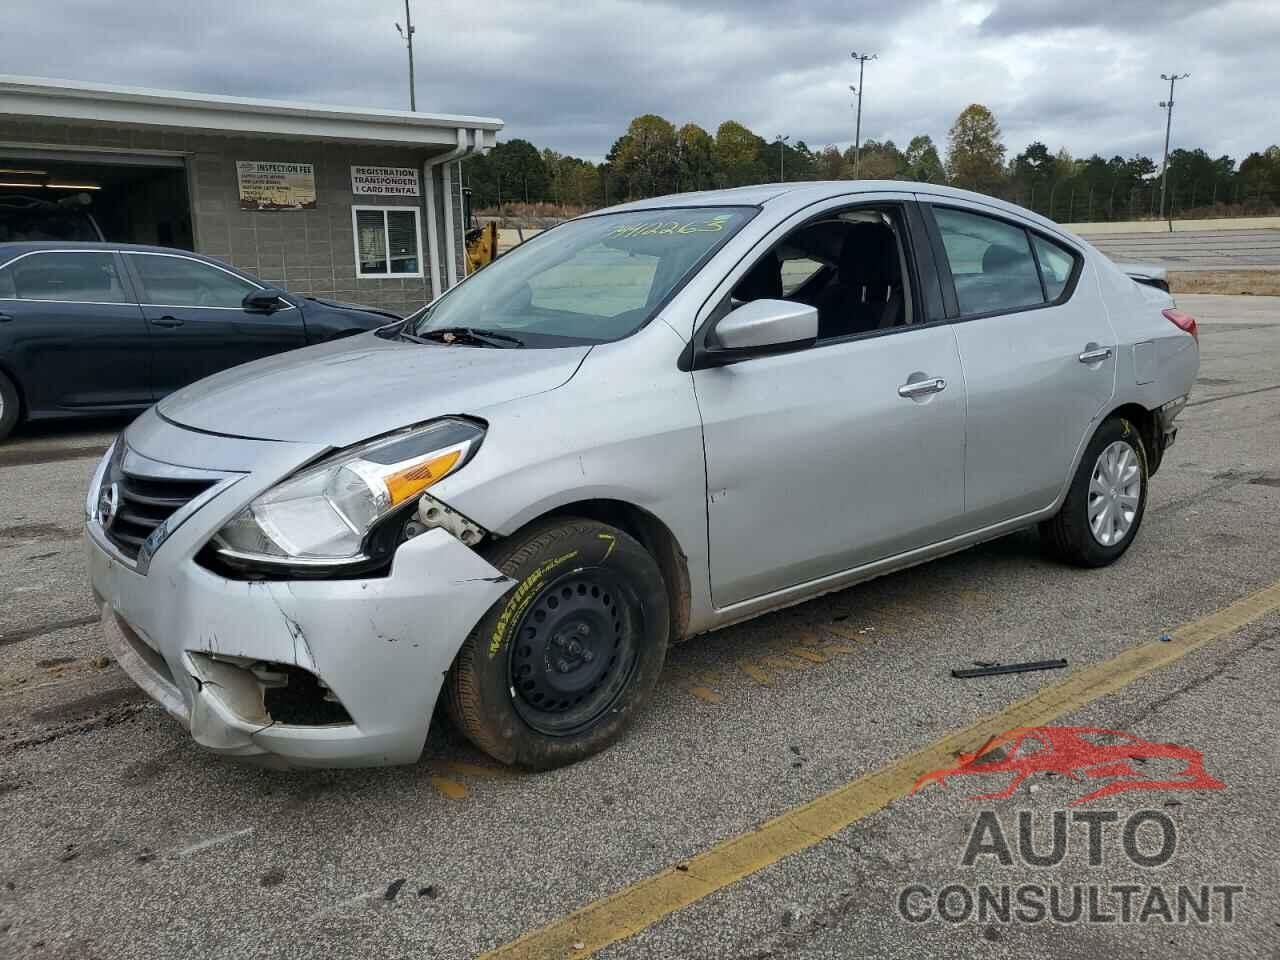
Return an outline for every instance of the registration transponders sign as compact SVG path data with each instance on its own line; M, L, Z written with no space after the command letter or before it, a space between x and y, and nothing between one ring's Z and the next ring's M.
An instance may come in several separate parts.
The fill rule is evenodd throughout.
M361 195L414 197L420 196L418 172L414 167L395 167L351 166L352 194Z

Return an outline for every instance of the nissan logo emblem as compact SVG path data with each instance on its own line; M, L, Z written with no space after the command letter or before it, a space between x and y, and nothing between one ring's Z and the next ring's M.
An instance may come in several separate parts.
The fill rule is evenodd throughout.
M119 491L116 483L111 483L102 487L99 495L97 508L98 518L104 530L109 529L115 517L119 507Z

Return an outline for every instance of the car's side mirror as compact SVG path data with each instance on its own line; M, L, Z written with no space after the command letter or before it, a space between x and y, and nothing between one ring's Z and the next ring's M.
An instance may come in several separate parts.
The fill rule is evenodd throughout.
M758 355L796 350L814 344L818 333L818 312L816 307L784 300L764 299L747 302L722 318L708 336L703 356L707 365L719 365Z
M284 307L284 303L282 299L284 295L283 291L273 288L266 288L252 291L243 298L242 305L246 311L265 313L271 313Z

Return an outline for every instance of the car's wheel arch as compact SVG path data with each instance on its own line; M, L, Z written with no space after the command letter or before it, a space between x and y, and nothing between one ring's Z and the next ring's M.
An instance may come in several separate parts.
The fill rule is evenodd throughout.
M1148 464L1149 474L1154 474L1158 468L1162 455L1157 414L1136 402L1128 402L1117 406L1098 420L1099 425L1109 419L1120 418L1129 422L1137 429L1144 448ZM1091 437L1086 439L1086 446Z
M1082 457L1099 428L1108 420L1119 417L1133 424L1138 431L1147 457L1148 475L1154 474L1159 465L1162 455L1159 445L1158 423L1157 414L1136 402L1128 401L1108 408L1090 423L1088 432L1081 438L1059 492L1052 505L1041 514L1050 515L1060 508L1065 499Z
M571 500L544 509L535 516L526 519L509 535L514 536L524 529L560 518L584 518L617 527L636 539L653 557L658 566L667 592L670 615L670 641L674 643L687 637L691 611L691 589L687 554L668 525L653 513L628 501L609 498L585 498Z
M22 381L17 375L11 364L0 358L0 374L4 375L13 386L18 396L19 410L17 423L23 422L29 413L30 409Z

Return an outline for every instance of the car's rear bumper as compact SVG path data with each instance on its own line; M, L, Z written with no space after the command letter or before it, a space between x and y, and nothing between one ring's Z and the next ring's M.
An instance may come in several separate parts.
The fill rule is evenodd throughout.
M291 766L365 766L413 762L421 753L439 690L459 646L485 611L510 588L511 582L473 551L442 529L432 530L402 545L387 576L353 580L254 582L229 580L209 571L190 558L160 549L144 577L116 556L94 521L88 522L87 549L93 588L101 609L103 634L123 669L188 730L200 745L219 753ZM262 676L293 668L307 671L335 696L351 722L317 724L276 722L265 707Z

